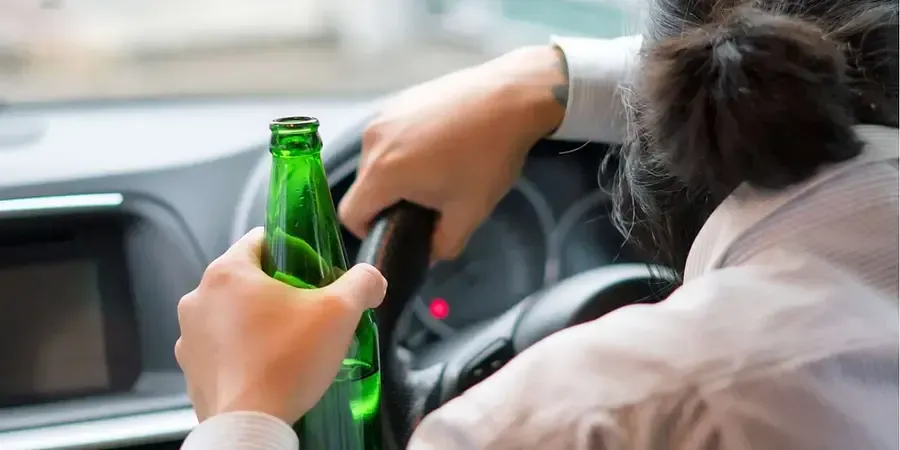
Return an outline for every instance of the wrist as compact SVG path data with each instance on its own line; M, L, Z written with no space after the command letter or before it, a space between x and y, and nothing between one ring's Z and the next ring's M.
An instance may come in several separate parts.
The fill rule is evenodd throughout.
M301 414L295 411L292 402L288 400L289 396L277 394L286 390L277 388L281 384L276 380L269 380L260 383L266 387L256 387L245 389L238 395L232 397L227 401L220 401L219 406L211 415L240 412L254 412L274 417L286 423L291 424L299 419Z
M553 133L561 124L565 116L569 92L568 72L564 55L557 47L549 45L520 48L501 57L513 73L508 77L510 81L503 86L500 93L504 98L499 100L514 106L514 116L522 119L521 125L535 132L535 139L543 138Z

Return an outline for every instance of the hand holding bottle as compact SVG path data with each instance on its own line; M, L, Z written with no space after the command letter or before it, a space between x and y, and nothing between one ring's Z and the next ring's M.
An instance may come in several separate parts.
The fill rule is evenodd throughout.
M228 411L255 411L270 414L292 424L317 403L337 374L363 312L378 305L384 297L386 282L374 267L366 265L355 266L326 288L309 290L297 289L268 277L261 269L260 262L264 239L262 228L257 228L246 235L209 266L198 288L184 296L179 303L178 312L181 336L175 347L176 357L187 378L188 392L200 420Z
M342 200L339 210L342 221L357 237L365 236L374 217L381 211L402 199L435 209L441 213L433 247L435 259L451 259L458 255L472 232L490 213L512 186L520 174L528 149L560 125L565 111L564 102L554 96L554 88L565 87L568 81L561 67L561 54L551 46L520 49L479 66L461 71L409 89L387 102L381 113L364 132L362 153L357 180Z

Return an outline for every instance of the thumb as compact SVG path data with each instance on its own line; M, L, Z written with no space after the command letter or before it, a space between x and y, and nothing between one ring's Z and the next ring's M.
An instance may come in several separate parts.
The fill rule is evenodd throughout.
M387 282L380 272L374 267L368 264L357 264L332 283L323 289L327 294L343 300L360 310L375 308L382 302L386 292Z

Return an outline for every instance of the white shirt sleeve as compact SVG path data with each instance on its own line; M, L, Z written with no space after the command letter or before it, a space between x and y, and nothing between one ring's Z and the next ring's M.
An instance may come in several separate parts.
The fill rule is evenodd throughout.
M551 138L560 140L620 143L625 133L625 123L624 104L620 92L621 85L627 81L638 57L642 41L641 36L626 36L613 39L600 39L553 37L551 42L563 52L567 64L569 79L569 95L564 120Z
M228 412L205 420L188 435L181 448L185 450L299 450L299 442L293 430L283 421L273 416L257 412Z

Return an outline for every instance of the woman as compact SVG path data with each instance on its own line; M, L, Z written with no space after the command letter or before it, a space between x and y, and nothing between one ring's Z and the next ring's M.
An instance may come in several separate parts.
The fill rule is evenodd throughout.
M661 304L627 306L593 322L559 332L522 353L499 372L422 420L410 444L410 449L629 448L881 449L898 447L898 259L897 4L884 1L836 0L657 0L651 14L635 79L625 78L628 127L613 191L621 231L683 273L683 285ZM597 74L610 67L586 58L587 42L558 42L569 68L555 72L536 62L548 49L530 49L417 88L398 98L368 132L359 178L340 209L345 222L360 235L375 212L403 197L441 210L444 214L436 238L437 257L451 257L515 179L528 146L548 132L589 134L571 124L583 123L592 90L576 74L590 67ZM258 270L259 233L249 235L211 267L200 286L180 304L183 337L176 350L201 420L207 419L186 441L185 448L290 448L297 445L288 426L321 396L334 373L361 309L379 302L385 282L369 268L358 267L324 291L297 292L270 282ZM467 167L466 138L480 143L489 131L494 149L479 148L480 168ZM570 83L565 111L551 102L567 72ZM289 296L304 296L308 302L287 302ZM474 182L457 187L462 173ZM614 72L628 75L622 59ZM276 367L249 373L247 367ZM444 111L440 122L428 118Z

